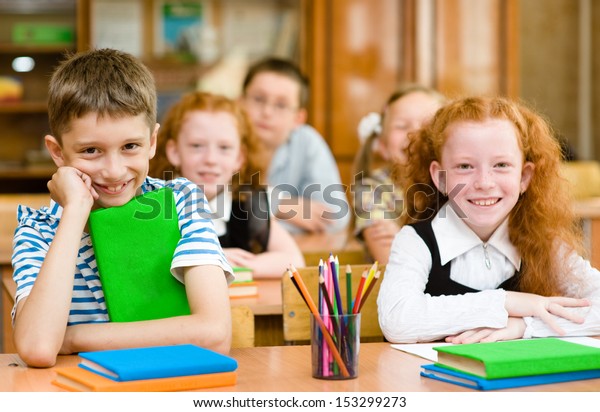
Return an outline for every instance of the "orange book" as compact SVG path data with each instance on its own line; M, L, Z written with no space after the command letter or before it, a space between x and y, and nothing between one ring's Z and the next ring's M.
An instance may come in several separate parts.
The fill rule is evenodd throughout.
M229 285L229 297L234 298L253 297L258 296L258 284L254 281L246 281L244 282L234 282Z
M152 379L148 379L125 381L118 382L87 370L76 366L74 367L68 367L56 368L57 377L51 383L66 390L80 392L85 391L108 392L161 392L182 391L236 385L237 372L233 371L229 372L213 373Z

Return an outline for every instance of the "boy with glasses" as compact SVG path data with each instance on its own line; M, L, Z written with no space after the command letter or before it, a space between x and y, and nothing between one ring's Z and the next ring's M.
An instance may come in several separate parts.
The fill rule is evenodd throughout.
M275 58L266 58L251 66L243 82L243 95L241 100L255 130L267 148L267 157L269 161L268 182L274 190L271 207L274 213L291 233L313 232L334 232L346 228L349 221L349 210L344 188L342 184L336 162L326 142L315 129L305 123L307 118L308 81L294 64L286 60Z

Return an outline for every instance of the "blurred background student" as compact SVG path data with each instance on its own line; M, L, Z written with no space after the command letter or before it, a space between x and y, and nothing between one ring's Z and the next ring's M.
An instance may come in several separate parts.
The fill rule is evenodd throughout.
M255 278L280 277L289 263L299 267L304 266L304 260L301 252L292 237L270 213L267 191L262 181L264 176L261 143L256 137L243 109L234 101L222 96L200 92L186 94L167 111L158 135L157 153L151 164L150 175L163 177L170 174L186 177L203 189L211 210L216 232L229 263L233 266L251 268Z
M354 173L355 185L353 206L355 214L354 235L363 242L371 258L382 264L387 264L393 239L399 229L399 218L402 212L403 199L402 188L394 184L391 175L395 165L402 167L406 160L405 151L408 145L408 134L418 129L435 114L445 101L444 95L430 88L416 84L406 84L392 93L385 104L381 113L369 113L359 122L358 133L362 143L354 163Z
M268 185L274 188L273 205L274 212L290 233L317 232L334 232L347 228L350 218L349 207L336 162L327 143L315 129L305 123L307 118L306 106L308 101L308 81L296 65L287 60L275 58L267 58L256 63L249 68L243 83L243 95L241 99L257 134L266 147L266 154L268 161Z

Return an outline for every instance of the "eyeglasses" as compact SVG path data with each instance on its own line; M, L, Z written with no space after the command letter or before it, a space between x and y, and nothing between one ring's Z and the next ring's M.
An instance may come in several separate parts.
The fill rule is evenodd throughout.
M252 95L250 94L245 96L246 101L252 106L259 109L264 110L270 108L274 113L279 114L284 114L290 112L294 112L298 109L297 107L288 105L286 102L280 101L270 102L266 96L260 95Z

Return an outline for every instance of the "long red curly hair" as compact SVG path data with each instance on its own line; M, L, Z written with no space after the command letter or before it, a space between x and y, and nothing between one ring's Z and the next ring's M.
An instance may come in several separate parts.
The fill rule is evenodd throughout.
M232 114L236 121L241 143L241 149L245 157L245 161L237 175L232 177L231 188L233 193L237 194L241 185L256 189L266 186L264 181L266 177L265 170L266 160L263 155L265 151L260 140L254 132L247 115L237 102L224 96L203 92L192 92L185 95L168 109L159 129L156 154L150 163L149 175L158 178L164 178L170 174L177 176L178 172L177 168L169 162L166 152L166 147L169 140L177 141L182 124L186 114L192 111L225 112Z
M435 160L440 162L442 149L447 137L446 131L450 124L462 121L483 121L487 119L506 119L516 127L518 142L524 156L524 161L533 163L535 167L531 181L526 192L522 194L509 216L509 238L520 253L523 262L519 287L521 291L547 296L561 294L566 268L557 258L558 246L565 246L581 254L582 248L582 233L572 209L572 198L567 181L560 174L560 146L546 119L522 103L499 97L471 97L456 100L440 108L430 123L411 135L408 150L408 164L401 169L397 168L394 174L396 182L405 188L405 212L401 219L403 224L412 223L432 217L448 199L434 185L429 169L431 162Z

